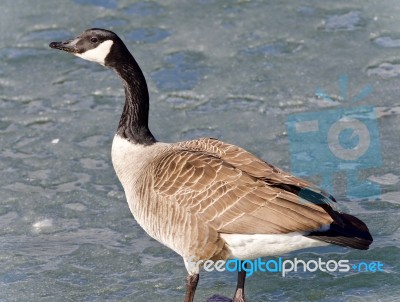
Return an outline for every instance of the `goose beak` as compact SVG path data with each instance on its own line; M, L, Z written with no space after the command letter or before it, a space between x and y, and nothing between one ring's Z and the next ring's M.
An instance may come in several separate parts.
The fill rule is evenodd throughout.
M49 45L50 48L57 49L72 53L77 53L78 51L77 47L76 46L76 41L74 40L66 40L68 41L52 42Z

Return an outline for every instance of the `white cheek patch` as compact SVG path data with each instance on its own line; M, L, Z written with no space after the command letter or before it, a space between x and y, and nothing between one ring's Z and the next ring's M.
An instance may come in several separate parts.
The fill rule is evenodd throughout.
M113 44L113 40L106 40L93 49L91 49L85 52L80 54L76 53L75 55L83 59L99 63L104 66L105 64L105 59L109 53L111 48Z

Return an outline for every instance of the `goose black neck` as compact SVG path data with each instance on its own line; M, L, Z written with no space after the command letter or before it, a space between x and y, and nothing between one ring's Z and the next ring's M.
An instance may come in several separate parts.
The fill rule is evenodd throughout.
M154 137L148 127L149 105L149 96L146 81L142 72L136 61L126 48L126 52L119 57L115 64L109 64L117 73L122 78L125 92L125 103L117 131L117 134L133 143L145 145L150 145L156 142Z

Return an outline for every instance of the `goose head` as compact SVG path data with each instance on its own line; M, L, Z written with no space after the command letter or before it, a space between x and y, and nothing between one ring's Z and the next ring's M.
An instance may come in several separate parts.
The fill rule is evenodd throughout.
M74 39L57 42L51 42L49 46L54 49L58 49L72 54L86 60L95 62L107 67L114 67L122 61L131 56L128 50L120 38L113 32L108 30L96 28L86 30Z
M57 42L52 42L48 45L54 49L58 49L72 54L86 60L98 63L114 70L123 81L125 92L125 101L124 110L121 117L117 132L120 136L132 142L147 145L157 142L148 127L149 105L149 97L146 80L138 64L121 39L113 32L108 30L96 28L86 30L74 39Z

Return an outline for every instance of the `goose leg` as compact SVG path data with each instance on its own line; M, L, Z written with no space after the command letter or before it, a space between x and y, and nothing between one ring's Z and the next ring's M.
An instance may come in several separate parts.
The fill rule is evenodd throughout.
M199 280L199 274L192 274L194 275L189 274L186 279L186 287L185 302L193 302L196 288Z
M244 293L244 289L246 274L246 270L245 272L242 268L239 272L238 270L238 277L236 290L235 294L233 298L233 302L245 302ZM247 268L247 263L245 263L245 268ZM241 263L240 261L240 265L241 267Z

